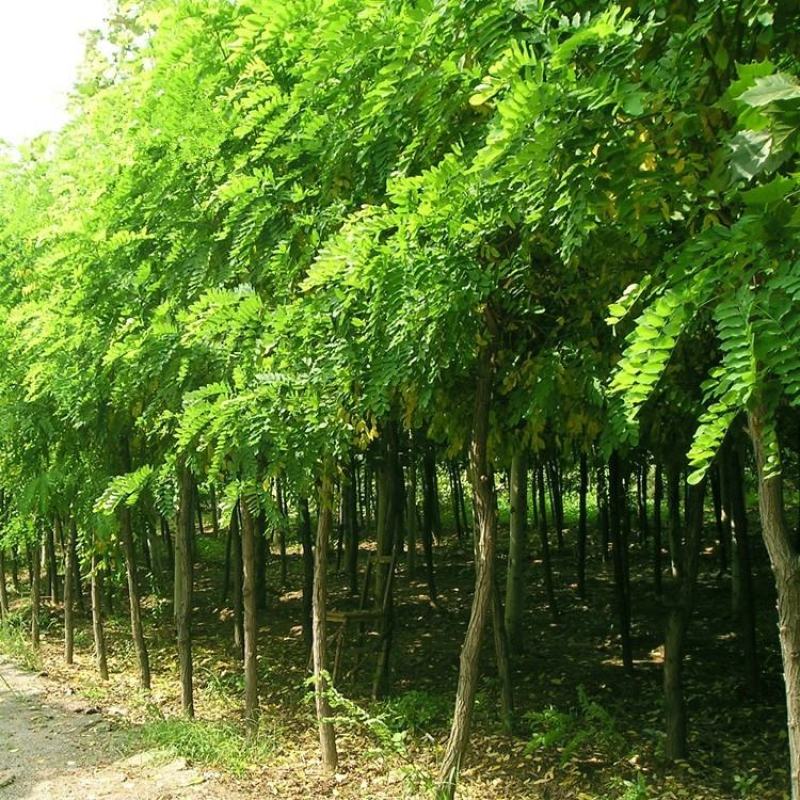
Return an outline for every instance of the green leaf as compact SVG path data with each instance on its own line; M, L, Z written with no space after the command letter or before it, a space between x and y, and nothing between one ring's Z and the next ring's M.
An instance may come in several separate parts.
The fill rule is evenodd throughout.
M785 177L777 177L768 183L743 192L741 196L745 203L749 206L766 206L783 200L793 190L797 191L798 185L795 180Z
M754 108L761 108L777 101L790 100L800 100L800 84L793 78L782 72L757 79L754 86L739 96L739 100Z
M644 112L643 98L645 96L643 92L636 92L626 96L622 102L622 107L626 114L633 116L641 116Z
M772 145L772 135L767 131L753 131L747 130L739 133L732 139L731 146L733 152L730 162L734 173L749 180L761 173L765 168L771 153Z

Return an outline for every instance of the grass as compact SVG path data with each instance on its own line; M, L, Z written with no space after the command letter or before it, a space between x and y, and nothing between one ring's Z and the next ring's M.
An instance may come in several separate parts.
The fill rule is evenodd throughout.
M280 732L276 729L269 730L263 724L252 737L248 737L243 726L229 721L190 720L177 717L154 720L136 728L132 734L136 742L150 748L156 748L185 759L192 764L217 768L241 777L254 765L262 765L276 753L280 739Z
M28 638L27 621L19 612L11 612L0 624L0 653L4 654L17 664L30 671L39 672L42 667L41 656L33 647Z

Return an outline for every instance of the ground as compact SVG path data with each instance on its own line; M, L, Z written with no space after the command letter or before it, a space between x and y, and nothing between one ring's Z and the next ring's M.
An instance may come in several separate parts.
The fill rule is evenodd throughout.
M97 797L150 797L120 788L144 777L153 766L129 761L131 754L160 747L173 755L157 768L198 785L175 784L152 797L247 797L384 799L425 796L445 740L457 674L459 647L468 617L473 579L468 547L451 542L436 549L439 607L428 604L422 573L411 580L402 569L398 577L397 632L392 662L392 698L377 704L368 699L374 662L373 637L367 634L360 649L354 639L344 648L338 690L351 702L337 709L340 768L332 778L321 774L312 705L307 702L306 665L300 626L300 557L291 551L288 591L280 590L277 556L269 566L270 600L260 619L261 728L256 742L246 742L238 725L242 696L241 669L231 642L230 610L219 594L223 542L200 539L195 620L196 706L200 723L190 726L179 720L177 670L169 604L149 598L146 617L154 674L153 692L138 692L123 597L117 597L109 628L112 680L104 685L94 675L88 621L81 621L77 665L67 668L60 657L60 617L54 607L45 614L45 639L39 666L50 674L46 715L36 710L44 697L2 695L3 718L19 718L19 752L7 767L18 773L15 792L0 797L36 798L45 781L57 781L61 789L106 774L118 792ZM765 554L754 536L763 685L757 698L742 690L741 658L730 615L730 577L718 577L716 557L710 545L704 554L686 658L686 692L689 712L690 758L671 766L663 760L660 647L663 611L653 593L648 550L634 546L632 562L635 674L629 677L622 669L614 623L612 572L592 550L586 603L575 593L573 544L568 536L564 550L555 554L559 617L552 620L541 589L541 564L534 559L530 566L530 605L523 654L514 664L518 724L512 737L503 734L498 713L498 685L488 636L470 753L459 796L469 800L778 800L787 798L785 719L771 580ZM50 698L67 690L76 705L125 710L113 717L77 714L50 704ZM343 580L332 576L331 607L351 606ZM46 762L41 776L19 765Z
M234 800L238 795L212 772L191 767L185 759L157 750L143 751L129 756L126 737L120 735L110 720L114 714L103 713L78 695L64 693L64 687L32 673L20 670L6 660L0 660L0 798L19 800L110 800L114 798L135 798L139 800ZM116 709L117 714L125 714L125 709Z

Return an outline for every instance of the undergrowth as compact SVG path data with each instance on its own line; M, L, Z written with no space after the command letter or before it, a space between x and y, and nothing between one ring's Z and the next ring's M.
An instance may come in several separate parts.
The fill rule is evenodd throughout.
M613 754L623 750L625 746L625 739L616 729L614 720L610 713L599 703L589 698L584 688L579 685L577 707L565 712L551 706L541 711L532 711L525 715L525 720L530 724L531 734L527 747L527 752L554 749L560 753L562 766L569 761L586 746Z
M42 667L41 657L31 644L28 637L28 619L21 613L17 611L8 614L0 624L0 653L7 656L20 666L30 671L39 672Z
M137 728L134 735L137 741L147 747L160 749L185 759L192 764L214 767L242 777L253 765L264 765L277 751L280 740L280 732L275 728L269 728L263 723L251 737L247 735L243 725L227 721L192 720L176 717L154 719Z
M340 728L359 729L369 734L375 743L369 754L378 757L394 757L401 762L400 770L407 795L416 798L430 795L434 787L433 776L415 761L409 748L410 736L422 732L422 724L431 724L439 715L442 699L424 692L410 692L377 706L375 710L364 708L329 686L328 698L335 715L332 721ZM425 700L433 700L430 709L425 708Z

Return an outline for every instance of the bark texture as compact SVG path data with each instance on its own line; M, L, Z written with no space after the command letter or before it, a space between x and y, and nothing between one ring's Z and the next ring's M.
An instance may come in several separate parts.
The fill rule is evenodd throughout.
M517 453L512 457L510 477L510 532L508 562L506 584L505 628L510 648L513 653L518 654L522 652L523 646L522 626L525 595L525 583L527 559L527 462L524 453Z
M109 677L104 629L102 615L102 574L100 570L100 560L95 547L93 548L91 566L91 601L93 634L95 650L95 658L98 671L102 680L107 681Z
M175 540L174 605L181 690L181 701L183 713L190 718L194 716L192 644L191 619L193 588L193 566L192 551L193 529L193 510L196 500L196 495L193 478L186 464L181 461L178 466L179 494L178 521Z
M779 632L783 663L787 710L787 719L790 760L790 783L792 800L800 800L800 558L784 516L782 480L779 474L770 469L767 433L770 420L764 407L758 406L750 412L748 423L755 455L758 478L759 512L763 536L776 582Z
M327 611L327 558L329 542L333 521L333 487L331 473L332 466L327 464L322 478L319 495L320 508L314 557L313 628L313 658L316 708L323 768L329 773L334 773L338 763L338 757L334 729L331 720L332 714L328 696L326 615Z
M145 689L150 689L151 681L148 650L144 639L139 590L136 569L136 564L130 508L123 505L119 512L120 522L120 538L125 559L129 596L129 606L132 636L139 664L140 686Z
M64 552L64 652L65 662L71 665L74 661L74 597L76 565L74 559L77 532L74 524L69 524L68 529L68 542Z
M683 686L683 661L687 628L693 607L699 562L703 515L703 504L705 493L705 480L698 485L690 488L687 496L686 527L681 550L681 561L677 564L678 576L673 585L671 593L665 600L667 607L667 618L665 635L663 681L665 708L666 736L665 754L668 760L684 759L687 754L687 729L686 708Z
M34 546L31 558L31 632L32 644L35 649L40 648L40 635L39 620L41 593L41 568L42 556L38 547Z
M247 499L243 498L240 502L242 521L241 529L243 572L243 590L244 673L245 681L245 719L248 730L251 735L256 731L258 723L257 643L256 555L256 524L254 516L248 507Z
M487 620L490 613L494 588L494 565L497 523L495 489L487 451L493 370L493 358L490 350L485 347L480 357L473 417L473 427L470 448L470 469L476 513L477 536L476 540L475 589L470 617L460 657L460 669L452 724L440 770L437 792L438 800L452 800L468 743L475 696L479 675L479 655Z

